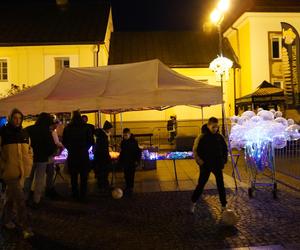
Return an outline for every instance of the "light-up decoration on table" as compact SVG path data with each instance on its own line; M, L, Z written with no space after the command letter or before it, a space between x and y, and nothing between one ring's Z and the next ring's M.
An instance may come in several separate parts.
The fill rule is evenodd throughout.
M231 147L239 149L244 148L247 156L255 162L258 170L263 170L265 166L269 166L272 164L271 159L273 156L272 149L281 149L287 146L287 142L300 139L300 126L294 123L292 119L287 120L283 117L279 117L280 113L274 120L274 113L270 111L262 110L256 114L252 111L247 111L243 113L241 117L235 116L231 118L232 127L230 135Z
M142 155L142 159L145 160L170 160L189 159L193 159L193 152L178 152L180 151L162 153L154 152L152 152L148 150L143 150Z
M55 156L54 158L56 163L64 163L66 160L68 156L68 152L67 149L64 149L59 156ZM109 152L110 156L112 159L116 159L118 158L120 153L118 152ZM91 146L88 151L89 153L89 159L92 160L94 159L93 147Z

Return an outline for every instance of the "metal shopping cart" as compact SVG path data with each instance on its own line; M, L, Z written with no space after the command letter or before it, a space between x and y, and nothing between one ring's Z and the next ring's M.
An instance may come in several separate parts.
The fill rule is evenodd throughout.
M249 171L249 183L248 194L251 199L254 196L257 189L260 188L265 188L272 187L272 194L274 199L278 198L277 197L277 190L275 162L275 153L274 148L271 141L265 141L267 142L253 143L245 146L245 159L247 168Z

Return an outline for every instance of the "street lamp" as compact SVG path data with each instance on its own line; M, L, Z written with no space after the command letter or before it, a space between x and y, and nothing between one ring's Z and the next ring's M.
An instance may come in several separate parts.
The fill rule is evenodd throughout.
M216 25L218 29L219 43L219 54L218 58L217 58L211 62L210 67L216 74L221 83L222 99L222 133L225 137L225 120L224 122L225 113L223 95L223 80L227 80L229 71L232 66L232 61L225 57L223 57L223 49L222 38L221 25L224 19L224 15L227 10L228 10L230 5L230 1L228 0L220 0L217 6L212 12L210 16L211 21Z

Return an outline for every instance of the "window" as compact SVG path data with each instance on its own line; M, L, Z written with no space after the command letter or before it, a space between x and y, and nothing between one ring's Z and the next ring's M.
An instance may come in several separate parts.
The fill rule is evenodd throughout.
M55 58L55 73L57 73L63 69L64 68L69 68L70 66L70 61L68 57L64 57L60 58Z
M8 67L7 60L5 59L0 59L0 81L8 81Z
M282 81L274 81L273 84L274 86L279 88L283 88L282 83Z
M271 53L272 59L281 59L281 51L282 41L281 37L272 37L271 40Z

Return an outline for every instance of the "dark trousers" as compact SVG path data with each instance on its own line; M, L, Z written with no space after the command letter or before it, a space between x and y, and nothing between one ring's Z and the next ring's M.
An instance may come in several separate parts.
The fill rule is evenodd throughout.
M74 168L73 170L71 167L70 171L71 179L72 192L73 196L82 198L86 197L87 189L88 170L86 169L79 169L81 170ZM79 193L78 186L78 176L80 176L80 191Z
M135 165L133 164L125 164L124 166L123 164L124 170L124 176L126 184L126 188L129 189L133 189L134 185L135 169Z
M215 176L218 190L219 194L219 198L222 205L222 206L226 206L227 203L226 198L226 193L224 185L223 174L222 169L220 168L213 168L213 169L205 165L201 165L203 166L200 166L200 174L197 187L194 191L191 199L194 204L199 198L203 192L204 187L208 180L211 173L212 172Z
M53 163L51 163L47 165L46 172L46 190L52 190L54 187L54 180L55 168L55 164Z
M109 186L109 182L108 178L109 174L109 169L110 165L109 163L105 163L97 162L95 166L95 175L97 179L99 188L108 188Z

